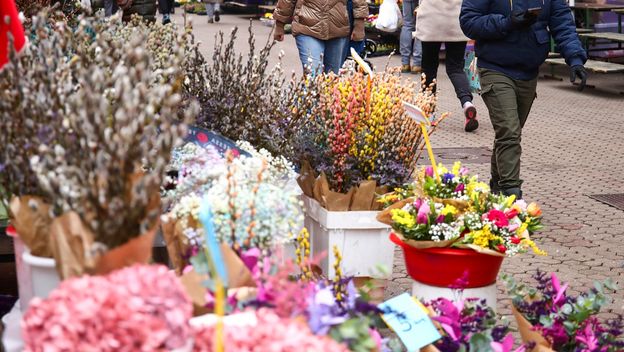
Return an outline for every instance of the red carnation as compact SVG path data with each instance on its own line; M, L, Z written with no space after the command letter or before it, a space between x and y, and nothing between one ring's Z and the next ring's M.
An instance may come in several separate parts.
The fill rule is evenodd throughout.
M507 249L504 245L500 244L498 245L497 246L497 250L500 252L504 254L505 253Z
M491 209L487 214L487 219L492 222L498 227L503 227L508 226L509 222L507 217L504 212L501 211L496 209Z

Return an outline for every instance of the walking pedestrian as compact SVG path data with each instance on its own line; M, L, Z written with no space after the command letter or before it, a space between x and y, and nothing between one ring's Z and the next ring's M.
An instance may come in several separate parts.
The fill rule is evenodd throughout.
M527 0L523 1L475 0L464 0L460 18L461 26L465 34L476 41L476 52L482 88L482 97L489 111L490 119L495 131L495 139L491 162L491 179L490 184L493 191L522 198L520 168L522 131L536 95L537 78L540 66L548 56L551 35L571 69L571 82L580 79L580 90L584 88L587 74L583 65L587 59L587 55L578 37L570 8L565 0Z
M104 0L104 3L105 17L109 17L115 14L119 9L118 5L116 0Z
M419 4L419 0L403 0L402 8L403 12L403 23L400 36L400 51L402 64L401 71L403 73L412 73L416 74L421 73L422 51L421 41L413 36L415 30L416 18L416 12Z
M306 67L313 73L319 72L323 68L324 72L331 72L338 73L345 59L345 52L350 40L357 41L364 41L364 22L368 15L368 6L365 0L353 0L353 11L354 23L352 32L347 9L347 0L278 0L274 16L276 23L274 35L274 40L283 41L285 24L292 23L292 31L295 38L301 61L305 71Z
M171 23L171 21L170 17L173 12L174 6L174 0L158 0L158 5L159 11L163 16L162 22L164 26L165 25Z
M206 7L206 11L208 18L208 23L220 22L220 8L221 0L204 0L205 5Z
M477 111L473 103L473 98L464 68L464 61L467 39L460 27L459 18L462 0L420 0L420 5L417 12L416 25L416 37L422 41L422 69L426 77L426 83L428 87L437 77L441 45L444 44L446 52L446 70L464 112L466 132L472 132L478 128Z

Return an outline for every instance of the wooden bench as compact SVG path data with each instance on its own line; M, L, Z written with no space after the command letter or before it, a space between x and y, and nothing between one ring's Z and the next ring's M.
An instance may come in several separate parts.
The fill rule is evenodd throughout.
M603 39L611 41L616 42L624 43L624 33L606 32L595 32L593 33L580 33L579 36L584 39L590 39L594 40L599 39Z
M624 65L602 61L594 60L588 60L584 65L587 70L594 73L607 74L624 73ZM550 75L543 76L544 78L561 80L563 80L555 76L554 70L554 66L567 66L565 59L561 58L553 58L545 60L545 63L549 64L553 68ZM593 85L587 84L587 88L596 88ZM624 94L624 92L620 91L620 94Z
M624 73L624 65L620 64L594 60L588 60L585 64L585 68L589 71L596 73L601 73L605 74L614 73ZM567 65L564 58L553 58L551 59L547 59L545 63L552 65Z

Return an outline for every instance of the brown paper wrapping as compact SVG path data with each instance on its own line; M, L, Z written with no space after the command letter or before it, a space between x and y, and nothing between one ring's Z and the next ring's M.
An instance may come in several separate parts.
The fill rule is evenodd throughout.
M375 181L370 180L361 182L354 193L350 210L355 211L367 211L373 209L373 205L375 198L375 193L377 186Z
M305 195L311 198L315 198L314 197L313 189L316 177L313 169L308 161L303 161L302 166L300 174L297 178L297 182Z
M134 238L122 245L105 252L95 259L95 266L92 273L100 275L104 275L118 269L138 263L145 264L149 262L151 258L154 239L158 228L158 224L143 234Z
M379 197L387 193L388 193L388 187L386 186L377 186L375 190L375 196L373 202L371 206L371 210L382 210L384 206L384 204L377 201L378 197Z
M255 282L249 270L235 252L227 244L221 244L221 250L228 274L228 293L235 292L239 298L246 297L255 294ZM204 275L197 273L193 269L181 275L180 280L193 303L194 311L194 317L212 312L206 306L206 289L203 285L203 281L208 280L208 275Z
M391 211L395 209L399 209L404 207L405 205L415 201L415 198L411 197L410 197L395 203L381 211L377 216L377 220L382 223L389 225L393 224Z
M494 256L505 257L505 254L498 252L488 248L484 248L480 246L472 244L459 244L454 247L461 248L471 249L473 250L480 253Z
M82 275L95 266L95 261L91 251L94 239L93 233L85 226L77 213L73 212L67 212L53 220L50 228L51 240L51 248L56 264L56 269L62 279Z
M21 240L26 244L32 255L36 256L49 258L53 256L52 250L50 244L50 228L52 221L50 214L50 206L44 202L41 198L30 196L12 197L9 206L9 210L10 222L14 227Z
M433 197L433 201L437 203L441 203L441 204L454 206L458 211L459 213L463 213L467 211L469 209L470 203L466 201L453 199L444 199Z
M348 211L354 209L350 209L353 198L356 191L355 187L352 187L347 194L331 191L327 191L323 197L325 201L324 207L330 211Z
M527 344L530 343L535 343L535 347L529 352L553 352L555 351L551 348L551 344L538 332L534 330L532 325L512 304L512 312L517 322L518 327L523 343Z
M420 349L421 352L440 352L440 350L432 344L430 344Z
M177 274L180 275L185 266L189 264L184 257L187 254L189 246L188 240L184 233L184 224L190 228L197 228L199 225L196 220L189 216L184 220L175 218L173 214L169 214L165 216L168 220L162 223L162 231L170 260Z
M443 248L450 247L456 240L434 241L423 241L406 239L400 232L395 231L395 235L403 242L408 245L414 248L420 249L435 248Z

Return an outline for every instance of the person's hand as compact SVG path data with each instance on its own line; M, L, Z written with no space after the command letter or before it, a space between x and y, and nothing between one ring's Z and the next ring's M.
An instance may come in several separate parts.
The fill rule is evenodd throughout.
M585 88L586 84L587 76L587 72L584 66L582 65L576 65L571 67L570 80L573 84L575 81L577 77L580 80L578 90L581 91Z
M516 10L512 12L510 19L511 19L511 25L512 29L521 29L529 27L536 23L537 19L537 15L533 13L526 11Z
M280 42L284 40L284 37L285 33L284 28L285 24L278 21L276 21L274 32L273 36L275 41L279 41Z
M355 19L354 23L354 27L351 36L351 41L361 41L365 39L365 27L364 20L362 19Z

